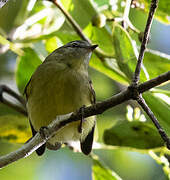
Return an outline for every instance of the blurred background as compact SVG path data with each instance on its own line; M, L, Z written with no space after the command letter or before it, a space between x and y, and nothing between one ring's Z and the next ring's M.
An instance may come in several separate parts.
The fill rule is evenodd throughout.
M48 149L43 157L39 157L34 153L28 157L11 164L0 170L0 179L3 180L41 180L68 180L88 180L92 179L92 169L91 171L92 162L91 158L85 156L81 153L76 153L66 147L64 147L57 151L49 151ZM114 150L99 150L95 149L93 152L99 156L103 163L119 175L123 180L166 180L167 178L162 170L162 166L156 163L150 156L143 153L129 151L125 149L118 148ZM22 2L19 0L11 0L0 9L0 30L1 34L5 34L9 40L11 35L17 26L22 24L24 17L22 15L23 13L26 17L30 12L27 3L27 13L22 12L24 9ZM17 92L19 93L16 84L15 75L17 54L9 50L5 50L6 46L0 46L0 84L6 84ZM97 71L92 68L89 68L89 72L97 95L97 101L103 100L119 92L123 87L119 84L108 77ZM148 46L152 49L161 51L170 55L170 26L166 25L154 20L151 32L151 39ZM98 142L103 142L102 136L105 129L109 128L117 121L121 121L124 117L127 111L127 103L125 103L109 110L101 115L97 116L97 124L96 139L98 135ZM143 32L147 17L145 13L136 11L135 9L131 9L130 14L130 19L136 27ZM0 139L0 155L4 155L22 146L20 143L11 143ZM5 115L6 113L17 114L16 112L5 106L0 103L0 115ZM35 7L36 12L40 8L42 3L37 1ZM48 54L42 53L44 57ZM41 45L39 50L42 51ZM56 13L60 15L60 11Z

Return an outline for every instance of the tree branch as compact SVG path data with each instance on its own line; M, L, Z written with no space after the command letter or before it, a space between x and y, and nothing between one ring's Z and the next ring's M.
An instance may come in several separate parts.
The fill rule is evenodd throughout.
M141 46L138 59L134 75L132 82L132 85L137 85L139 81L140 77L141 66L142 66L144 55L147 44L149 37L151 27L153 19L154 14L158 5L158 0L152 0L151 3L151 4L148 17L147 22L144 33L144 37L143 37Z
M24 97L22 97L12 90L12 89L5 85L0 85L0 99L4 99L3 98L2 94L3 96L3 92L5 92L10 95L16 99L25 107L26 107L26 103L24 99L22 98Z
M61 117L60 116L50 124L49 124L47 128L42 134L46 136L41 136L41 134L39 132L25 144L19 149L15 151L1 157L0 158L0 168L1 168L7 165L20 159L28 156L34 152L37 149L45 143L55 132L55 131L59 130L62 126L60 123L61 119L63 122L67 120L70 116L70 114L69 114ZM59 126L60 125L60 128Z
M81 38L86 41L90 43L92 42L83 34L81 29L79 25L77 23L72 17L64 8L61 3L57 0L50 0L48 1L52 1L61 11L67 19L71 24L74 29Z
M148 89L148 90L156 85L157 85L166 79L166 78L169 79L170 73L170 72L168 72L156 78L146 82L142 85L144 89L142 92L141 86L138 86L138 83L140 79L140 73L143 61L145 51L149 37L150 32L154 14L158 5L158 0L152 0L146 25L144 33L144 35L141 46L137 63L133 79L130 87L133 92L133 99L136 99L137 101L150 118L156 127L158 129L159 133L166 144L168 149L170 149L170 141L169 137L168 137L151 110L145 102L145 101L140 93L141 93Z
M153 113L146 103L142 96L140 95L137 99L137 101L140 105L150 118L154 124L156 128L157 128L159 133L164 141L165 143L166 141L167 148L170 149L170 141L169 137L168 137L163 129L159 123L157 119L154 115Z
M52 122L48 127L44 134L45 134L45 138L41 137L39 133L38 133L26 144L16 151L4 156L0 157L0 168L1 168L9 164L29 155L37 149L43 144L58 130L67 124L78 120L82 118L81 112L77 112L79 113L73 113L70 117L70 114L57 117L57 119ZM83 113L85 118L91 116L103 113L106 110L124 102L133 98L134 98L134 95L130 88L126 88L125 90L104 101L96 103L96 104L85 108ZM152 88L166 81L170 80L170 72L161 75L156 78L153 79L141 84L137 86L138 93L144 92L148 90L150 88ZM138 103L141 104L142 108L147 108L143 105L143 101L139 101ZM169 139L166 139L166 143L167 141ZM158 83L153 83L153 82L157 82ZM16 93L12 93L10 94L14 94ZM167 137L166 134L165 137Z
M28 156L33 153L36 149L45 143L45 142L41 137L39 133L37 133L29 142L25 144L19 149L6 155L0 157L0 168L5 167L5 166L14 162L20 159Z
M25 101L22 96L19 95L14 91L8 87L4 85L0 85L0 102L10 107L18 112L22 113L23 115L27 116L27 112L25 108ZM91 110L89 109L88 111L94 111L94 114L90 114L90 115L99 114L100 114L106 110L124 102L133 98L134 97L135 99L134 95L132 96L133 93L127 89L125 89L125 90L104 101L96 103L96 105L94 106L92 106ZM152 79L140 84L136 87L138 94L142 93L163 83L169 80L170 80L170 71L169 71L165 73L153 79ZM15 99L20 101L24 107L19 106L11 102L1 95L5 92L11 95ZM85 117L89 115L89 114L89 112L87 112L87 115L85 112ZM95 111L96 110L98 111Z
M149 90L150 89L155 87L169 80L170 80L170 71L169 71L165 73L160 75L157 77L147 81L143 83L138 85L137 88L139 93L142 93Z

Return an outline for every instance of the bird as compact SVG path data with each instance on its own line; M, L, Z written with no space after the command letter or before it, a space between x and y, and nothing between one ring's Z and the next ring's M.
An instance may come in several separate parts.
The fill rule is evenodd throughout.
M26 105L30 124L32 132L32 138L38 132L40 131L41 127L45 127L49 125L57 116L64 115L82 109L83 106L88 106L96 103L96 97L91 80L88 73L89 61L91 57L92 53L99 45L92 45L88 42L83 40L76 40L68 43L60 47L47 56L41 65L39 65L31 77L25 88L24 92L26 96ZM86 155L90 154L92 149L93 139L96 122L96 116L91 116L81 121L81 120L74 122L69 123L65 126L57 131L54 136L50 138L47 142L37 149L36 152L40 157L45 151L46 147L52 150L56 150L60 148L63 143L68 143L74 141L79 141L80 143L81 151Z

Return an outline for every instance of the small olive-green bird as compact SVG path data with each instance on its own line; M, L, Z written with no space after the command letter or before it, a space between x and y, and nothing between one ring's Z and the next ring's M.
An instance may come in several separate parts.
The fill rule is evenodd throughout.
M87 106L95 103L95 92L93 89L91 80L89 79L88 70L89 61L93 50L98 46L96 45L90 45L87 41L78 40L77 41L73 41L53 51L36 70L33 74L25 89L25 92L27 100L27 108L28 114L33 136L39 131L41 127L45 127L54 120L57 116L67 114L75 111L79 109L83 106ZM68 143L71 141L80 141L81 149L83 153L87 155L91 152L92 148L93 138L95 126L95 116L92 116L85 119L82 123L78 121L70 123L62 128L56 132L55 136L49 139L46 144L43 145L39 148L36 151L38 155L42 155L44 152L46 147L49 149L56 150L60 148L62 143ZM81 133L78 129L80 126L81 123Z

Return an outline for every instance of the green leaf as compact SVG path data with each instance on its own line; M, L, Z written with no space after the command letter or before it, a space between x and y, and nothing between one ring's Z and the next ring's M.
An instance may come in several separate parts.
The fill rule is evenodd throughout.
M111 129L105 130L104 135L104 141L107 145L122 146L131 147L141 149L147 149L160 147L164 145L164 143L159 134L155 128L151 123L136 121L128 122L130 121L121 121L112 127Z
M117 63L121 71L125 74L130 81L132 79L134 71L135 71L137 60L137 49L135 45L131 43L133 42L132 41L129 35L121 26L117 24L117 25L114 26L113 31L113 43L115 50L115 57L117 61ZM142 70L140 75L141 79L141 81L146 81L147 79L147 73L145 69L145 74L143 70Z
M167 13L166 13L162 11L160 11L158 10L155 15L155 19L156 19L162 23L166 24L170 24L170 19L169 21L168 17Z
M63 43L64 44L65 44L71 41L75 40L79 40L80 38L77 34L70 32L64 31L66 32L62 31L58 31L57 33L56 31L56 35Z
M10 50L19 55L22 55L23 53L24 52L13 43L7 40L7 39L0 35L0 44L4 45L9 47Z
M65 0L62 0L62 3L69 13L71 14L73 18L83 30L83 32L93 43L97 43L99 45L100 49L104 51L104 53L108 54L109 56L113 56L114 54L114 50L112 40L112 34L106 27L100 28L98 28L94 26L92 26L92 18L98 13L93 3L92 3L88 0L80 0L82 1L70 0L69 2Z
M60 31L56 31L46 35L45 33L45 35L41 35L37 37L33 38L28 38L23 40L22 42L25 43L30 43L37 42L43 40L48 40L52 38L58 37L64 44L74 40L78 40L81 38L77 35L75 35L77 34L71 31L58 30Z
M22 24L25 19L25 16L27 12L26 7L29 2L27 1L22 1L18 0L12 1L8 0L8 2L1 8L0 9L0 28L2 28L7 35L12 29L16 27L16 24ZM19 18L19 15L23 15L21 16ZM1 3L4 1L0 1Z
M161 22L163 23L170 24L170 21L168 20L168 16L170 16L170 1L166 0L161 0L163 1L159 1L157 10L155 14L155 18ZM149 12L150 4L151 4L151 0L147 1L149 0L139 0L140 3L143 3L145 8L144 7L144 11Z
M42 62L38 56L33 49L29 48L24 48L24 55L22 56L18 56L17 61L16 74L16 83L20 92L23 93L26 85L30 79L31 77L31 76L37 67L37 66L41 64Z
M170 70L170 55L165 54L158 51L148 50L145 53L144 58L144 62L143 60L144 65L146 68L149 74L150 79L155 78L157 76Z
M61 2L67 11L71 14L75 21L79 24L82 29L83 29L88 25L92 18L96 13L96 9L94 8L89 0L83 0L79 1L75 0L61 0Z
M20 2L17 3L19 3L19 7L20 7L19 11L17 11L17 15L15 19L15 26L17 26L22 25L25 21L28 15L29 15L28 4L29 6L29 1L22 1L22 2L19 0L15 0Z
M161 99L157 97L152 93L150 92L146 92L148 93L144 93L143 96L146 102L158 120L159 122L162 126L168 135L169 137L170 135L170 117L169 119L170 115L170 106Z
M128 85L129 82L126 76L120 71L119 67L117 67L117 64L113 61L115 60L111 59L105 60L103 63L99 58L98 59L96 55L93 55L90 61L90 66L106 75L112 79L121 83L125 85Z
M9 114L12 115L20 115L20 113L10 107L7 106L7 105L0 103L0 116L9 115Z
M157 88L155 88L150 91L152 92L156 94L156 93L160 93L166 95L170 97L170 91Z
M0 140L7 141L13 143L24 143L31 137L31 133L28 120L26 117L19 115L21 116L13 115L3 115L5 116L0 116Z
M109 56L114 57L115 53L114 47L113 44L112 34L107 31L106 28L99 28L91 25L93 24L89 23L88 27L87 25L86 27L83 31L84 34L94 43L98 44L99 48L106 54Z
M121 180L121 179L116 173L112 171L108 168L103 166L100 162L99 160L95 159L93 159L93 163L92 172L93 172L92 174L93 180Z
M52 38L46 40L45 44L46 50L50 53L56 49L58 48L57 43L57 38L56 37L52 37Z
M158 7L158 11L159 11L163 12L167 14L167 16L170 16L170 1L165 0L161 0L163 1L160 1ZM150 1L151 3L151 0ZM148 2L149 1L147 1L147 2ZM146 0L145 0L145 1L146 1Z

